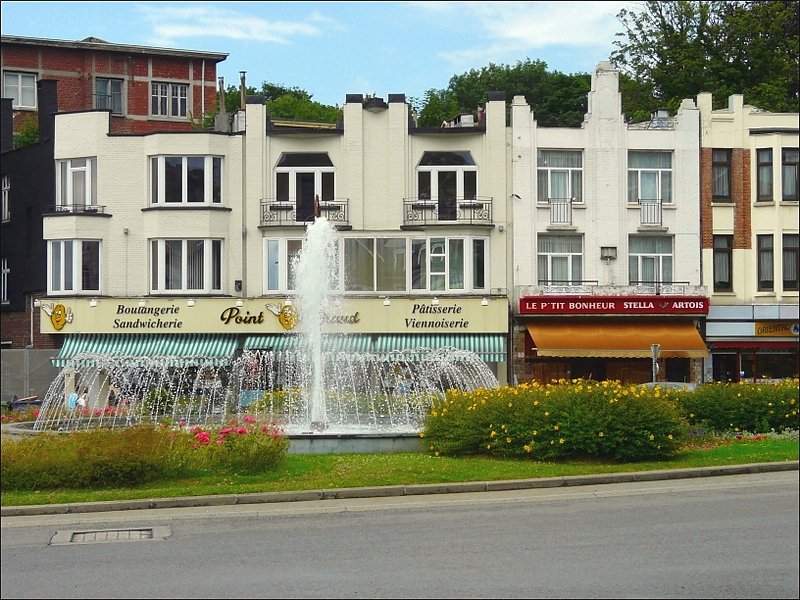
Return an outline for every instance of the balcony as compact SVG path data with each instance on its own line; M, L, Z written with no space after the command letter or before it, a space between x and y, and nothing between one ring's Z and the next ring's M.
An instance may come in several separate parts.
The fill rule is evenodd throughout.
M572 226L572 198L548 198L549 211L550 215L550 225L559 228Z
M57 215L70 214L74 215L78 214L93 215L106 215L106 205L70 204L58 204L60 205L51 206L44 210L44 214L49 215Z
M293 200L262 199L260 206L260 227L303 227L315 219L315 201ZM319 202L319 216L324 217L338 229L350 229L349 216L349 199L342 198Z
M659 228L663 226L662 219L662 203L661 199L639 199L638 203L640 208L640 226L647 228Z
M469 198L451 198L435 200L424 197L403 199L403 228L414 228L433 225L492 226L492 197L476 197Z

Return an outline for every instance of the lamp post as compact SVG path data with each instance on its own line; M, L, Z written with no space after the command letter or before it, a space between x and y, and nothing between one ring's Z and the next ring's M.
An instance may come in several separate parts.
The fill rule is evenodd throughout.
M658 359L660 351L660 344L651 344L652 362L652 380L654 383L657 381L657 377L659 370Z

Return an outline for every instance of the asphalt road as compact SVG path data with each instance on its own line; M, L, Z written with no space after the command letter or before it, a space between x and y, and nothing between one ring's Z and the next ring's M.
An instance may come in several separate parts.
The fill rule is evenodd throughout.
M2 517L2 598L301 598L531 598L795 598L799 597L798 471L503 491L189 508L170 508L96 513Z

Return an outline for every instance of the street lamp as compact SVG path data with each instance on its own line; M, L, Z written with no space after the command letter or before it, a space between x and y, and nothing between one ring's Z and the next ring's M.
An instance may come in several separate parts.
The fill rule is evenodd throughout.
M660 344L651 344L652 362L652 380L654 383L657 381L657 377L659 370L658 359L660 351Z

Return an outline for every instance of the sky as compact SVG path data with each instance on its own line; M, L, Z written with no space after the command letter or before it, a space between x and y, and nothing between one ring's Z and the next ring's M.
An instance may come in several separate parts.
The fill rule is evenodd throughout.
M376 95L385 99L391 94L405 94L408 100L423 99L427 90L446 88L451 77L493 64L512 66L527 59L546 62L548 70L566 73L589 73L615 50L615 34L623 30L617 15L622 8L635 9L641 2L563 1L487 2L247 2L2 2L1 34L75 41L92 36L112 43L225 53L229 57L218 66L218 76L224 77L226 87L240 84L240 71L246 71L246 84L259 89L262 82L306 90L315 101L331 106L344 104L346 94Z

